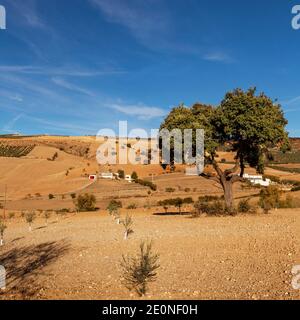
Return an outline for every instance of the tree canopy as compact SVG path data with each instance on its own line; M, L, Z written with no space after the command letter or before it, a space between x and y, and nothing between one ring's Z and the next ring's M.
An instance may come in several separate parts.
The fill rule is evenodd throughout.
M197 103L190 108L181 105L178 107L173 108L162 124L160 129L167 129L171 132L174 128L182 130L187 129L204 129L205 133L205 137L204 146L206 163L212 165L215 170L217 175L214 177L207 177L214 179L222 185L224 192L227 209L233 208L233 201L232 184L241 180L244 172L246 162L260 173L264 172L265 160L271 156L270 150L275 147L279 147L285 152L289 147L288 133L285 128L287 124L281 105L273 101L263 93L256 94L256 88L251 88L246 91L240 89L236 89L226 94L220 105L215 107L208 105ZM222 170L216 160L218 147L227 143L230 146L232 151L236 152L236 163L234 167L230 169ZM195 141L193 141L193 146L195 151ZM239 175L235 174L240 170Z

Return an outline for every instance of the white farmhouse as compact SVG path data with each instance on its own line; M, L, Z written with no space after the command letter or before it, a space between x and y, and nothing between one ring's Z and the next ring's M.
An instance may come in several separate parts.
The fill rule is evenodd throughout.
M125 181L129 182L130 183L133 181L131 177L131 175L126 175L125 177Z
M112 173L101 173L100 176L100 178L105 179L110 179L110 180L114 179L114 174Z
M248 180L249 181L253 184L255 185L259 185L267 187L271 184L271 180L269 179L264 179L263 176L259 175L253 175L245 174L244 173L243 178Z

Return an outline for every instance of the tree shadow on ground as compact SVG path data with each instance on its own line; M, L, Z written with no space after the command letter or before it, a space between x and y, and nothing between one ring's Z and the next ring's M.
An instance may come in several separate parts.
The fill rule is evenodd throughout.
M183 212L179 213L178 211L174 212L157 212L153 213L153 215L158 216L186 216L191 215L191 212Z
M60 241L54 242L48 242L37 245L33 245L10 249L9 251L0 254L0 265L4 266L6 270L6 286L7 288L4 293L0 294L0 299L28 299L35 298L41 288L37 282L37 276L45 274L43 269L56 261L70 250L70 245L64 240Z

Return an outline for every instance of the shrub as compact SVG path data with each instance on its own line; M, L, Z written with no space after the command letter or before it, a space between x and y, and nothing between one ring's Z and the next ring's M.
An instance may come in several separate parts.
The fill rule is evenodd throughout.
M217 215L222 215L226 213L224 203L219 200L211 202L207 202L203 201L200 200L194 204L195 211L197 215L204 214L216 216Z
M123 278L122 282L128 290L132 291L133 290L141 297L145 295L148 290L148 284L155 281L157 276L156 270L160 268L159 262L159 258L158 254L152 253L152 242L146 243L141 241L140 248L140 253L135 257L125 257L124 255L121 263L121 267L123 272Z
M197 199L200 201L204 202L208 202L217 201L224 198L223 196L219 197L220 196L211 196L205 195L207 196L201 196Z
M110 215L116 220L117 220L118 225L120 222L120 218L119 209L122 208L122 202L120 201L115 200L111 200L108 206L107 205L107 209Z
M265 188L260 191L260 195L259 204L266 214L269 213L270 210L274 208L278 208L280 200L281 192L276 186L270 186L266 188Z
M280 200L279 203L279 208L298 208L300 206L300 202L298 198L296 199L299 201L297 201L289 194L288 194L285 199Z
M0 221L0 246L3 246L4 244L4 233L7 228L7 227L1 219Z
M241 200L238 204L238 212L243 213L247 213L251 211L251 205L249 203L249 199L245 199Z
M51 212L47 210L46 212L45 210L43 214L45 219L46 225L48 225L48 221L51 216Z
M175 188L169 187L168 187L164 190L169 193L174 193L175 192Z
M118 174L120 179L125 179L125 174L124 170L118 170Z
M190 188L186 188L183 190L187 193L191 191L191 189Z
M181 209L184 203L185 204L189 204L193 203L193 199L190 197L182 199L183 198L177 197L179 198L174 198L162 200L157 203L158 206L160 206L164 207L165 212L167 212L169 206L174 206L178 208L180 215L181 213Z
M49 194L48 196L49 200L51 200L55 198L56 197L52 194Z
M125 229L124 234L124 240L127 240L130 234L133 234L134 232L132 228L133 222L132 217L127 214L124 221L122 221L122 223Z
M25 215L25 219L29 226L29 230L31 233L32 229L32 225L34 221L36 218L36 213L32 211L33 212L27 212Z
M133 210L137 208L136 204L131 204L127 206L128 211L129 210Z
M74 201L75 206L77 211L81 212L88 211L94 211L97 209L95 208L96 202L96 197L92 194L86 194L88 193L80 195Z
M13 219L15 217L15 213L13 212L9 212L9 217L8 215L9 219Z
M131 176L131 178L133 181L137 181L138 180L138 176L136 172L134 171Z
M290 190L293 192L299 191L300 190L300 186L295 186L297 187L294 187Z
M76 197L76 193L71 193L71 195L70 195L72 199L75 199Z
M153 183L151 181L138 179L137 178L136 183L137 183L143 186L149 187L151 190L155 191L157 190L157 186Z
M226 163L226 159L224 158L222 158L221 161L221 163Z
M195 202L193 200L192 197L186 197L188 198L184 198L183 201L184 204L191 204Z
M264 180L269 179L274 182L276 183L280 183L281 182L279 177L271 175L265 175L263 176Z

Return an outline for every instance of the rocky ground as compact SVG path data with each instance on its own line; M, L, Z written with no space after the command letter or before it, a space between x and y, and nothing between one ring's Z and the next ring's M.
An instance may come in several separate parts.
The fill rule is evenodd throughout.
M128 291L121 283L120 261L123 254L136 254L141 240L152 239L154 251L160 254L160 266L156 283L151 284L147 299L300 299L300 291L294 290L291 285L292 276L291 271L293 266L300 263L300 209L274 211L271 215L249 215L233 217L204 217L193 219L188 216L156 216L151 212L133 211L134 233L128 241L123 241L123 229L121 225L117 225L107 213L99 212L90 214L70 215L63 217L58 221L53 215L47 227L41 217L34 222L34 230L30 233L24 221L19 218L11 219L5 234L6 245L0 248L0 263L6 267L8 275L7 290L0 295L1 299L135 299L136 295Z

